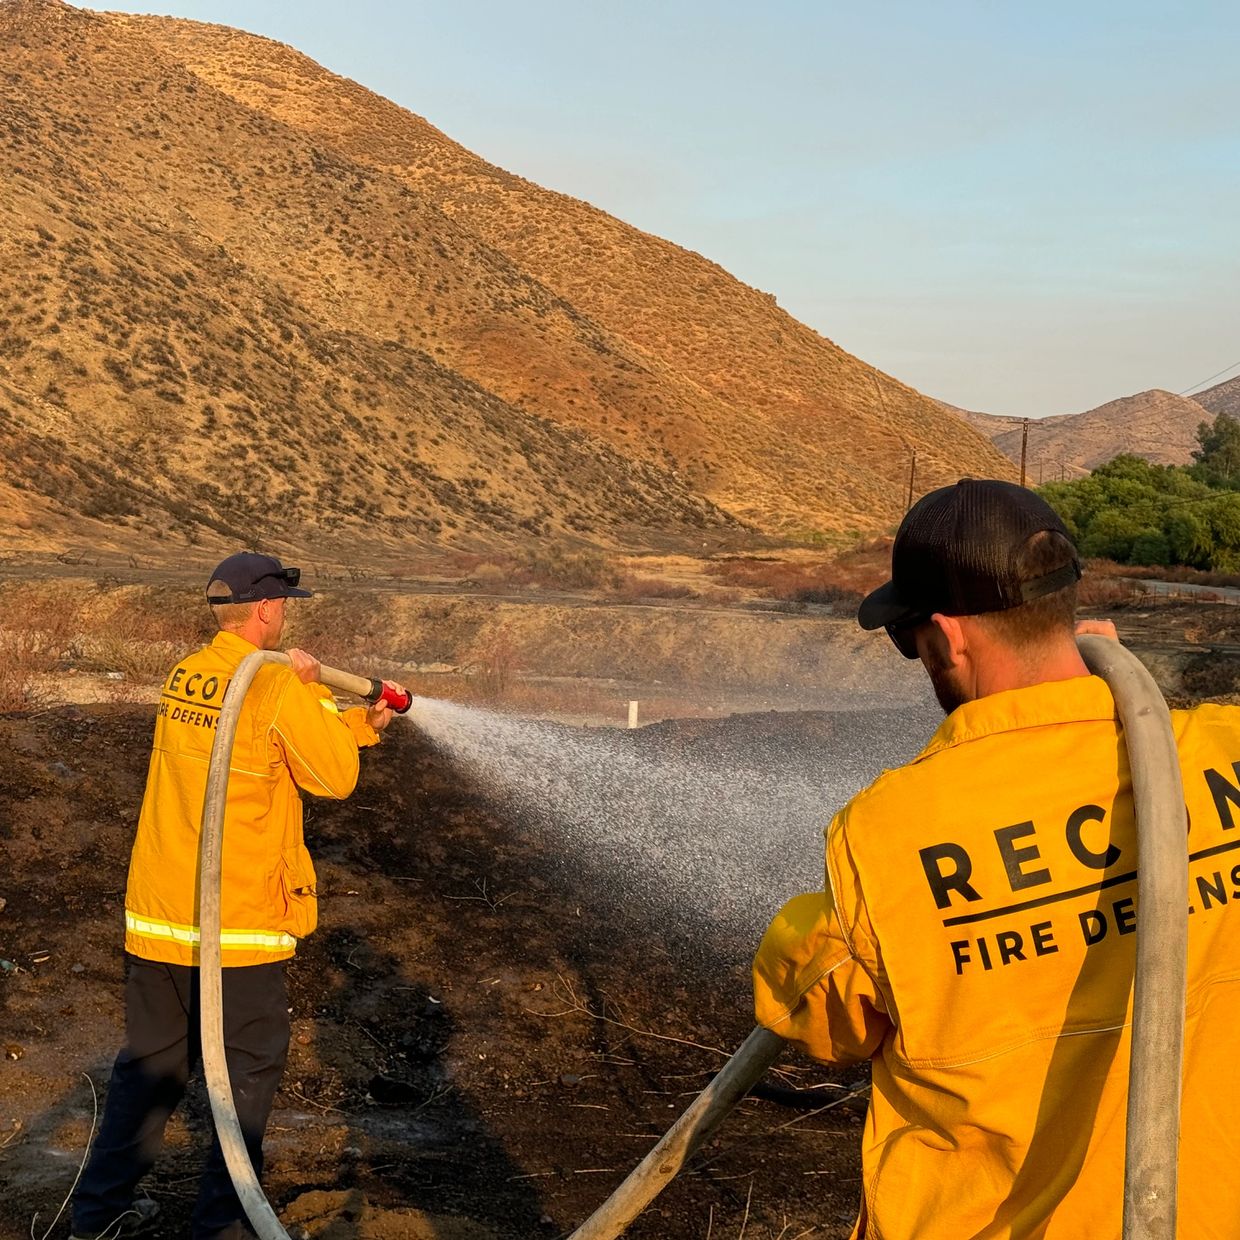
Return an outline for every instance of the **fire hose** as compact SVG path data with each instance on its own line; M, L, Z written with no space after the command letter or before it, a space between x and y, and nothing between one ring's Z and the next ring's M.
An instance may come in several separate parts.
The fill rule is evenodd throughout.
M234 1103L225 1053L222 996L221 924L221 868L224 814L233 745L241 708L255 675L265 663L291 663L287 655L276 651L256 651L242 659L228 686L217 725L208 773L200 837L200 939L201 1049L208 1094L216 1129L229 1174L248 1219L261 1240L288 1240L287 1234L262 1191L248 1153ZM408 712L413 698L382 682L322 666L319 679L329 687L351 693L372 704L382 700L399 713Z
M1187 962L1187 887L1186 815L1178 755L1167 709L1157 686L1141 662L1115 640L1086 635L1077 641L1089 670L1106 681L1114 697L1128 753L1133 790L1139 860L1137 933L1128 1100L1122 1240L1175 1240L1177 1170ZM741 1101L780 1056L784 1040L759 1025L717 1075L613 1193L574 1233L569 1240L615 1240L667 1185L737 1103Z

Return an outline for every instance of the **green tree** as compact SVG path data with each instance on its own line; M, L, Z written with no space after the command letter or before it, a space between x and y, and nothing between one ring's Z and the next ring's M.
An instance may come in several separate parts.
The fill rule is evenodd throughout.
M1229 550L1240 550L1240 494L1234 492L1219 496L1209 504L1209 521L1216 545Z
M1103 510L1090 523L1079 544L1079 550L1084 557L1111 559L1121 563L1128 562L1136 539L1149 531L1149 526L1140 519L1120 508Z
M1240 487L1240 421L1225 412L1219 412L1212 423L1205 420L1199 424L1196 434L1199 447L1192 452L1195 464L1190 468L1196 477L1209 485L1230 488Z
M1165 526L1172 562L1203 569L1210 564L1213 547L1213 538L1208 521L1200 513L1197 506L1183 506L1170 512Z
M1161 529L1145 529L1133 539L1129 555L1129 562L1136 565L1150 566L1165 565L1170 562L1171 554L1168 537Z

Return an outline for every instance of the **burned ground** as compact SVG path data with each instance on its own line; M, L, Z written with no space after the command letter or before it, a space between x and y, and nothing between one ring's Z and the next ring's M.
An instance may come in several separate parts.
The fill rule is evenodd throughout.
M269 1130L266 1187L275 1205L318 1236L471 1238L563 1235L585 1218L638 1160L752 1026L745 943L717 947L679 924L651 925L648 902L631 898L645 876L613 880L561 853L552 838L497 806L405 725L397 725L379 752L366 754L360 787L348 803L309 805L307 833L319 865L322 922L289 969L294 1032L289 1064ZM0 1019L7 1056L0 1067L0 1238L26 1236L36 1210L40 1236L69 1188L89 1132L92 1103L85 1072L101 1087L121 1036L121 917L126 864L146 768L151 718L147 707L91 707L0 719L0 827L6 844L0 955L15 966L0 977ZM747 1101L630 1233L636 1240L744 1233L751 1238L847 1235L858 1189L858 1134L864 1107L864 1073L832 1073L789 1060L785 1084L827 1084L823 1099L840 1104L816 1116L758 1099ZM802 759L827 761L857 720L825 715L780 715L661 725L630 734L624 744L687 750L708 761L770 764L794 735ZM150 1185L168 1212L167 1236L183 1235L208 1124L200 1090L169 1127L169 1144Z

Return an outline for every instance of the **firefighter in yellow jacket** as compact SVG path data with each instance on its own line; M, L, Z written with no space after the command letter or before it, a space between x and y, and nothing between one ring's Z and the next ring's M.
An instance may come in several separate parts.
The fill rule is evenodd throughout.
M865 600L858 616L864 628L885 628L904 656L921 659L948 717L916 760L882 776L838 813L827 832L825 890L790 900L766 933L753 967L758 1022L828 1063L872 1062L872 1097L862 1147L863 1195L855 1236L873 1240L1116 1240L1120 1237L1136 894L1135 833L1130 774L1113 700L1104 682L1088 674L1073 640L1078 557L1054 512L1030 491L1002 482L966 481L924 496L907 514L893 546L892 580ZM1234 1044L1240 1005L1240 710L1205 706L1173 713L1189 816L1189 967L1179 1192L1179 1235L1197 1240L1240 1238L1240 1131L1232 1114L1240 1083Z
M125 905L126 1043L113 1068L102 1125L73 1200L73 1237L78 1240L131 1235L151 1230L158 1209L152 1199L133 1196L138 1181L153 1164L168 1120L198 1059L198 839L210 753L224 693L239 662L256 649L277 649L283 631L287 599L311 596L299 586L299 571L263 554L240 553L220 563L206 590L219 630L211 644L185 658L171 671L160 694L151 762L131 860ZM359 771L359 749L376 744L392 716L385 704L339 712L329 692L317 682L319 663L302 651L290 650L292 665L266 664L259 670L242 708L233 751L225 819L221 892L225 1041L237 1110L256 1171L261 1174L263 1133L287 1055L289 1025L284 963L316 925L315 872L303 838L301 792L342 800L353 791ZM215 1140L203 1174L192 1223L193 1240L240 1240L251 1235Z

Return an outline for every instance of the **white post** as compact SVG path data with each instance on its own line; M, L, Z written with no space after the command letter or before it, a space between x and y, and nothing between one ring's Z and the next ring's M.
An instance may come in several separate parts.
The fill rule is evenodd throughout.
M633 729L638 727L638 716L639 704L637 700L630 700L628 703L628 728Z

